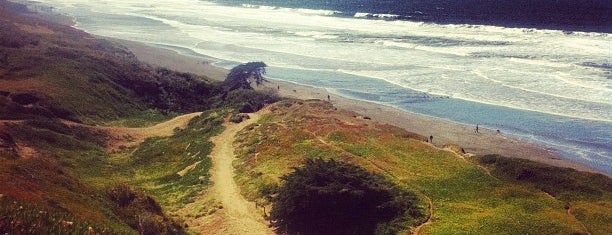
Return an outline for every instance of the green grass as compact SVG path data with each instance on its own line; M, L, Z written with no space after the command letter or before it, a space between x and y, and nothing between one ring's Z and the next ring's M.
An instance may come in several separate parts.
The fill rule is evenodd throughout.
M0 45L0 91L7 94L0 103L0 119L27 119L39 117L56 117L90 124L109 125L143 126L171 117L179 113L194 112L220 106L222 102L218 97L218 84L210 82L208 78L191 74L176 72L161 68L154 68L139 62L131 52L119 44L101 39L97 39L76 29L7 11L2 7L0 26L0 38L7 38ZM36 98L27 104L12 99L21 95L28 95ZM54 33L42 33L28 28L52 31ZM12 4L2 1L2 5Z
M35 172L41 181L34 181L41 187L32 187L33 195L17 191L26 197L41 197L48 198L72 213L83 221L93 221L119 228L126 228L121 218L132 218L127 211L117 218L114 214L117 207L108 197L106 193L112 185L124 184L131 185L154 198L166 212L172 212L191 202L195 196L209 185L209 173L212 163L209 155L213 146L208 139L222 131L223 118L230 113L226 110L214 110L205 112L200 116L192 119L184 130L177 130L172 137L150 138L134 149L126 149L122 152L110 155L100 146L107 138L105 134L78 127L69 127L59 122L47 120L29 121L22 125L9 126L8 131L16 141L32 143L34 148L49 160L34 159L27 161L22 159L0 166L0 175L15 177L24 177L23 181L29 181L29 176ZM194 168L181 177L176 173L197 162Z
M141 112L138 112L127 117L113 120L108 122L102 122L101 124L105 126L114 126L135 127L144 127L153 125L157 123L163 122L175 117L179 114L177 113L162 114L159 110L149 109Z
M568 201L596 199L600 199L606 196L612 187L612 183L607 176L596 174L582 172L569 168L561 168L549 166L542 164L520 159L511 159L496 155L486 155L476 159L477 162L486 166L492 169L492 173L498 177L511 181L531 184L535 187L561 200Z
M116 228L99 225L84 221L76 217L72 214L34 205L11 199L4 197L0 197L0 232L10 234L87 234L88 230L99 234L137 234L134 230L123 228Z
M11 158L0 155L0 184L3 196L0 202L0 233L16 233L25 227L6 227L6 221L33 225L41 223L42 233L82 233L85 226L113 234L132 233L124 217L134 215L118 213L116 203L109 198L108 191L117 185L128 184L140 199L154 198L165 212L172 212L189 202L209 184L210 154L212 146L208 139L222 130L223 118L231 111L223 110L210 110L191 121L187 128L170 137L148 139L140 146L109 155L101 146L108 138L102 133L65 125L48 119L56 117L92 124L131 126L148 126L181 113L205 110L215 107L256 108L277 97L258 94L251 91L233 91L223 101L215 92L214 85L197 76L148 67L137 62L134 56L124 48L104 40L92 39L85 33L58 25L11 14L1 7L0 44L0 119L30 119L25 124L4 127L17 142L26 143L37 151L33 158ZM237 170L236 180L248 199L268 202L282 183L279 179L310 158L332 159L349 162L385 177L401 187L416 192L421 200L419 206L427 209L427 197L433 201L434 212L431 223L420 229L425 234L561 234L579 233L606 234L612 230L610 180L604 176L544 166L525 161L494 156L463 160L451 153L433 148L421 141L425 138L393 127L355 118L353 113L336 110L327 102L286 100L277 105L274 114L261 118L259 125L238 134L239 160L234 163ZM55 34L43 35L19 29L16 25L29 25L53 30ZM211 213L219 204L211 201L196 207L198 216ZM25 95L38 99L34 104L23 105L14 98ZM75 226L61 231L54 225L61 220L71 220ZM181 177L176 173L198 162L195 168ZM490 174L480 168L478 163L487 168Z
M47 153L48 156L53 158L60 165L82 174L89 175L99 174L99 171L108 155L101 145L107 137L104 133L92 131L88 129L80 127L69 127L56 120L35 120L26 122L26 125L12 125L8 127L12 137L23 142L31 143L32 147L40 151Z
M206 188L209 182L209 171L212 165L209 155L212 149L212 144L208 139L222 131L223 118L229 113L224 110L214 110L205 112L200 116L193 119L184 130L176 132L174 136L161 138L152 138L147 140L126 157L121 154L112 157L114 162L113 168L116 178L127 181L142 188L159 200L163 207L171 211L175 210L192 201L193 197ZM180 176L176 173L197 162L199 162L195 167L184 175ZM100 183L105 179L98 179Z
M151 213L138 206L155 205L147 202L153 197L167 214L192 201L194 196L206 188L209 183L210 153L212 146L208 139L221 131L223 119L230 111L213 109L220 107L227 109L248 106L258 108L277 98L271 94L262 94L250 90L232 91L222 100L220 84L211 82L205 77L153 67L140 63L132 53L118 44L93 37L79 30L10 11L16 4L0 0L0 119L22 120L16 125L0 125L0 132L5 132L23 147L24 152L32 152L31 156L5 156L0 151L0 192L7 197L38 205L42 208L54 208L87 223L101 224L119 229L115 231L129 230L127 222L135 217L131 213ZM103 148L109 137L103 132L81 127L63 125L58 119L97 125L138 127L152 125L181 114L208 110L203 116L192 120L186 130L176 132L174 136L148 139L141 146L123 149L118 153L109 153ZM117 185L129 185L142 203L136 203L133 210L119 210L108 194ZM167 220L166 213L153 216L143 216L143 221L154 225L158 219ZM176 173L195 163L194 169L181 176ZM130 222L132 228L142 230Z
M526 160L508 158L496 155L486 155L472 160L485 166L490 169L492 174L508 182L528 187L535 188L555 198L559 204L563 205L564 209L568 209L573 212L575 218L581 222L592 234L604 234L612 230L612 194L610 190L612 187L612 181L606 176L599 174L577 171L573 169L567 168L552 167L547 165Z
M301 105L297 102L290 104L285 103L275 106L275 112L261 120L251 131L247 129L239 134L238 145L242 146L238 153L239 159L235 164L237 171L236 179L244 195L251 200L267 201L274 196L274 191L263 189L276 187L283 183L279 178L292 171L292 167L300 166L306 158L319 157L350 162L376 173L382 174L400 186L417 193L421 198L420 206L427 209L426 198L431 198L434 211L431 223L420 229L422 234L557 234L586 233L584 226L591 232L604 231L610 227L609 210L609 179L596 176L585 176L550 167L550 173L557 172L556 177L545 174L538 184L517 181L511 176L504 176L493 169L490 174L471 160L464 160L452 153L429 146L418 136L386 125L375 125L367 121L354 119L351 114L335 111L324 105L317 105L317 101L308 101ZM510 159L503 171L519 173L526 169L543 170L527 163L522 169L518 164L523 160ZM576 216L568 215L564 198L573 198L581 201L573 201ZM563 184L567 187L557 187L555 192L550 191L550 182ZM553 199L547 192L557 196Z

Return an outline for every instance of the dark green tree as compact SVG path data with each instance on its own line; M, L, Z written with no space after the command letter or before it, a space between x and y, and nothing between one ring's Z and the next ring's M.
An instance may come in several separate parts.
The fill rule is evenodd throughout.
M313 160L308 159L304 166L283 177L283 182L274 201L273 209L270 216L272 226L281 234L394 234L405 228L407 223L414 224L424 219L424 215L417 205L418 199L413 193L403 190L386 180L382 176L370 173L359 167L348 163L318 159Z
M253 79L257 85L261 85L266 80L263 76L265 73L265 68L267 65L263 62L250 62L241 64L231 69L224 82L224 87L229 91L239 89L252 89L249 79Z

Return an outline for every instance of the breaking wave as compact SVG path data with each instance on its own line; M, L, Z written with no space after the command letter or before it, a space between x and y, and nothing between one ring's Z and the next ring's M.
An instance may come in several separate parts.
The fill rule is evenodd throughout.
M293 12L301 14L310 15L332 16L335 15L342 15L343 13L339 11L323 10L317 9L295 8L288 8L272 6L259 5L247 4L242 4L240 5L244 8L249 8L267 10L274 10L288 12Z

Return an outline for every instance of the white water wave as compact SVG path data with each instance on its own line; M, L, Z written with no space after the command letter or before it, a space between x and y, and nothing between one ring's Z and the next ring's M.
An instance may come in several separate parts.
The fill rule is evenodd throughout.
M325 10L319 9L315 9L293 8L287 8L272 6L259 5L247 4L241 4L242 7L246 8L250 8L262 10L275 10L289 12L293 12L301 14L310 15L314 15L329 16L342 14L342 12L338 11Z
M295 32L295 35L303 37L310 37L314 39L337 39L340 37L337 35L333 35L325 32L317 31L297 31L299 32Z
M588 94L592 96L569 96L572 89L567 89L569 95L563 95L564 92L552 91L552 95L546 91L531 89L539 86L535 80L530 83L512 85L510 81L494 79L480 71L469 71L449 73L441 72L432 72L425 69L415 69L410 71L354 71L342 70L341 72L358 76L381 79L406 88L439 96L448 96L453 98L499 106L577 118L584 118L593 120L608 121L612 120L612 113L608 112L612 109L611 92L600 92L600 94ZM588 114L583 112L589 110Z
M397 19L401 17L400 15L392 14L388 14L372 13L368 13L358 12L354 14L355 19L356 18L364 18L373 19L371 18L387 20Z

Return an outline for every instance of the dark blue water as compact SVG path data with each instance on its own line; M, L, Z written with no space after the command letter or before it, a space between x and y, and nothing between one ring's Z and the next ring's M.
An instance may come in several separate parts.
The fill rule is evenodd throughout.
M293 8L320 9L338 11L339 16L351 17L358 13L371 13L370 18L378 18L373 14L391 14L397 16L391 17L385 17L386 20L404 20L450 24L467 24L490 25L509 27L551 29L574 31L601 32L612 33L612 0L606 0L216 0L215 2L231 5L247 4Z

